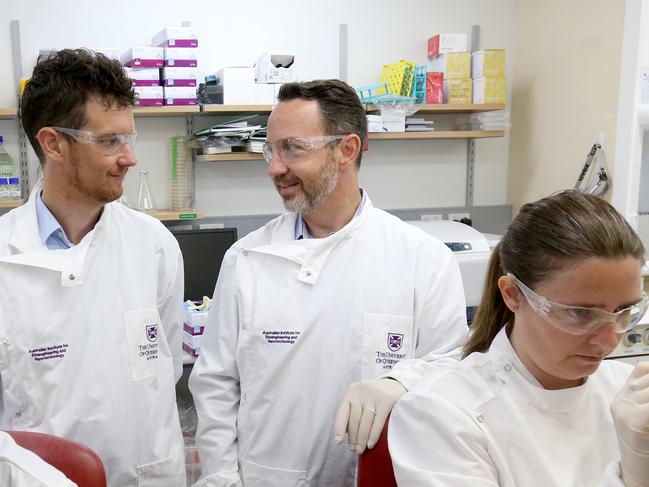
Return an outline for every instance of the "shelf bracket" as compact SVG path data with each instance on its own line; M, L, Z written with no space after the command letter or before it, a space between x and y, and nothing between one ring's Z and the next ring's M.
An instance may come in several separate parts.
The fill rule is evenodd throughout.
M20 115L20 84L23 77L20 28L20 22L16 20L10 21L12 49L13 66L15 79L15 84L17 91L17 97L18 115L17 119L18 131L19 155L21 186L21 192L23 199L28 199L30 190L29 179L29 166L28 151L29 143L23 127Z

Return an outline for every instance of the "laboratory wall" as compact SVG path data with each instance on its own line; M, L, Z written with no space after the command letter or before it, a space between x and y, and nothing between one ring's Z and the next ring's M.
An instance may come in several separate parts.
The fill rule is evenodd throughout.
M16 90L12 67L10 20L20 20L22 65L26 77L30 74L40 49L74 47L117 47L124 50L132 46L150 45L152 36L164 27L190 21L199 34L199 68L203 74L214 72L222 66L252 65L263 50L289 50L296 54L295 66L302 80L340 76L339 24L348 24L347 68L349 84L356 85L378 82L382 65L404 59L425 64L426 39L437 32L469 32L472 25L480 25L480 48L506 48L509 86L518 61L515 50L516 0L403 0L397 3L384 0L275 1L253 0L243 2L195 0L191 3L166 0L134 2L123 0L102 3L74 0L34 0L30 2L3 1L0 25L0 57L5 65L0 72L0 107L16 106ZM407 140L403 141L371 141L361 169L361 184L368 189L375 205L388 209L434 208L465 206L467 140ZM269 181L263 160L196 164L196 205L207 215L218 216L274 214L282 211L281 203ZM141 168L148 169L153 192L160 208L169 205L170 137L185 134L185 118L137 118L136 122L139 137L135 151ZM509 140L505 138L476 140L475 190L474 203L478 205L506 205ZM15 121L0 121L0 133L6 134L11 155L18 158ZM137 197L137 171L131 171L125 186L132 199ZM590 137L586 137L572 161L576 164ZM36 173L36 160L32 153L32 182ZM618 9L607 7L615 18Z
M560 0L534 1L522 0L517 2L515 56L516 61L513 72L512 121L508 178L508 200L515 210L523 204L560 190L573 187L584 162L585 156L601 132L604 136L604 147L614 185L615 183L615 144L625 1L577 0L568 2Z

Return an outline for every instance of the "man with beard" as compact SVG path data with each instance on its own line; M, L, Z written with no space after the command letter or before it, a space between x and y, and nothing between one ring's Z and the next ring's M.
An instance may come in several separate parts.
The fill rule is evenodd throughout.
M21 101L21 118L26 133L42 165L43 177L34 187L27 203L0 218L0 423L2 428L43 432L85 443L99 454L106 468L109 486L179 486L185 483L183 442L175 399L175 383L182 371L181 328L183 317L183 263L177 242L158 220L117 203L127 171L137 163L133 152L136 136L133 114L134 94L131 83L118 62L85 50L63 50L36 66Z
M353 89L339 80L284 84L279 93L279 103L270 115L264 153L273 182L288 211L238 242L226 254L220 272L200 354L189 382L199 417L197 436L204 476L195 486L291 487L304 485L345 487L354 485L357 452L364 450L368 435L357 435L357 429L380 431L391 406L405 388L393 379L377 379L402 359L417 358L431 359L462 345L467 335L463 291L458 266L447 246L372 205L367 192L358 186L358 171L367 134L366 113ZM349 400L350 449L333 441L335 415L350 383L361 380L375 386L378 399ZM392 375L407 387L417 374L406 370ZM378 397L386 391L389 400Z

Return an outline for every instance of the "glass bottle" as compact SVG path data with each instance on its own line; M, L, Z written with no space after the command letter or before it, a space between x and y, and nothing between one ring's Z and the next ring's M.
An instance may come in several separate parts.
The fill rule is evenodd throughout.
M9 154L5 150L3 146L4 138L3 136L0 136L0 177L6 178L10 178L15 177L15 166L13 160Z
M140 178L140 184L137 209L141 211L148 212L152 212L157 210L156 204L153 198L152 192L151 192L148 180L148 170L139 170Z

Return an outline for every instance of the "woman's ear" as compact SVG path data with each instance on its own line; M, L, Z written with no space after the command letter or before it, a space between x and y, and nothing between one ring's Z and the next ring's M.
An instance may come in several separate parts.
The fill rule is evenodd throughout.
M508 276L501 276L498 280L498 286L506 306L514 313L518 311L524 298L518 287L512 278Z
M55 129L49 127L44 127L39 130L36 137L42 150L46 160L55 162L56 163L62 163L65 157L64 154L64 149L63 145L68 143L66 141L62 143Z

